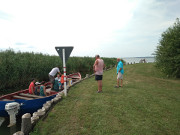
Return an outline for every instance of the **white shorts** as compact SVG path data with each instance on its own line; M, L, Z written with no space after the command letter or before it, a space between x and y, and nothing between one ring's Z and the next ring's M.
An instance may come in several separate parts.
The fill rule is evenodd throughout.
M117 79L123 79L123 74L120 72L118 72Z

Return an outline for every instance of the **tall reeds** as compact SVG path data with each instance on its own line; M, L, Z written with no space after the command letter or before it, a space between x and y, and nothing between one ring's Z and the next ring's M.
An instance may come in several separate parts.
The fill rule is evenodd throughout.
M62 62L59 56L52 56L40 53L28 52L16 52L11 49L9 49L5 51L0 51L0 96L4 93L8 93L7 90L13 89L13 90L17 89L28 88L28 86L32 78L36 78L37 81L48 81L48 74L51 70L52 68L57 66L62 67ZM76 72L80 72L84 77L85 75L86 74L92 74L93 72L93 66L95 59L96 58L90 57L71 57L68 59L67 66L67 74L73 73ZM116 59L114 58L103 58L104 61L107 68L108 68L116 64ZM63 68L61 68L61 73L63 73Z

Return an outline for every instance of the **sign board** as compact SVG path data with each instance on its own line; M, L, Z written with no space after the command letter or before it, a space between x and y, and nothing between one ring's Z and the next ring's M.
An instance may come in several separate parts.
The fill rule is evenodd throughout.
M62 46L60 47L55 47L55 48L59 55L62 61L63 61L63 55L62 50L65 49L65 61L66 63L73 49L73 46Z
M67 78L66 73L66 63L73 49L73 47L71 46L68 47L66 46L62 47L55 47L55 48L63 62L64 77L64 90L65 96L67 96L67 92L66 81Z

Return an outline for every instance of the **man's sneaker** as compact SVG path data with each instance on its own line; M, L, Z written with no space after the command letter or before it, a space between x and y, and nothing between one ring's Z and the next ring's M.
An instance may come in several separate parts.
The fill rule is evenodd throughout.
M103 92L98 90L97 93L101 93Z

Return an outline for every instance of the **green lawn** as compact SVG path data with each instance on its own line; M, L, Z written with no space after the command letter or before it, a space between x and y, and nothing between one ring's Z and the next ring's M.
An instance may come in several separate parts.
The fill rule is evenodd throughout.
M95 82L94 77L83 81L75 86L71 87L67 97L62 100L54 107L45 120L38 123L31 135L121 135L175 135L180 134L180 80L170 79L165 78L160 72L155 69L154 64L150 63L146 64L137 64L124 66L125 71L124 80L124 88L114 88L116 81L116 68L113 69L104 73L103 84L103 93L96 93L97 89L97 82Z

